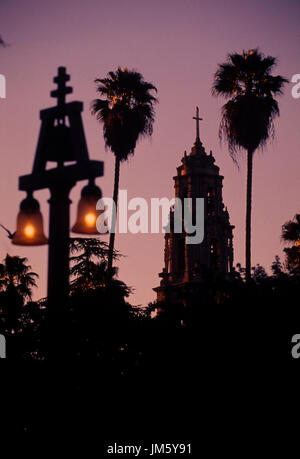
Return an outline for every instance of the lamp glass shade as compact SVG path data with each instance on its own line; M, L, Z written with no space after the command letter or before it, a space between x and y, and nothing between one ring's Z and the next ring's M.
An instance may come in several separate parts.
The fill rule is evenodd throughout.
M12 243L16 245L28 245L32 246L39 245L44 245L48 243L48 239L46 237L44 233L43 226L43 220L38 201L29 195L21 202L20 209L19 213L17 217L17 228L15 233L12 239Z
M102 197L102 193L99 187L98 187L93 183L90 182L87 186L84 187L81 193L81 197L78 205L77 218L75 223L72 228L72 232L82 234L99 234L96 225L97 219L102 211L100 210L96 210L96 205L98 201Z

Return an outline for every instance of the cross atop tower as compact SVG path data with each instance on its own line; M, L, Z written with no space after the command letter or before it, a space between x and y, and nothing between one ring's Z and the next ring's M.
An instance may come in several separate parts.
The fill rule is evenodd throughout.
M192 118L196 120L196 139L200 139L199 132L199 121L203 120L203 119L199 117L199 108L200 107L196 106L196 116Z
M64 67L59 67L58 70L58 74L53 80L58 86L58 88L50 92L51 97L57 98L57 106L61 106L65 104L65 96L68 94L72 93L73 89L72 87L68 87L66 86L66 82L70 80L70 76L66 73L66 68Z

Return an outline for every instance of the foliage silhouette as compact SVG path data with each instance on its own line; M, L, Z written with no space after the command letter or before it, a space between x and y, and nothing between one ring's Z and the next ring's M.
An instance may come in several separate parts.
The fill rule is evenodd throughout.
M6 334L14 333L18 323L18 318L24 305L26 300L31 300L32 288L37 287L36 282L37 274L31 271L31 266L27 264L27 258L23 258L16 256L11 256L7 254L0 266L0 306L2 318L2 325Z
M155 117L153 105L158 101L150 92L158 90L151 83L144 81L143 76L139 73L133 70L123 69L119 68L114 72L109 72L106 78L96 79L97 87L97 92L105 99L97 99L92 102L92 113L95 114L99 122L103 124L103 130L106 147L109 147L115 156L115 166L113 199L117 210L120 167L120 163L127 160L129 156L134 154L135 147L139 138L152 135L154 118ZM108 273L112 268L115 233L113 230L110 234L108 265Z
M70 294L67 303L60 305L59 317L51 315L51 304L49 308L46 299L46 312L45 319L38 331L40 336L40 358L58 361L66 359L70 361L81 359L97 359L104 363L114 362L125 345L122 340L123 332L139 319L126 299L132 291L125 283L116 278L117 268L112 269L108 282L107 264L108 248L107 243L95 238L75 238L70 240L70 273L71 277ZM118 258L120 254L114 253L114 259ZM55 341L53 335L53 330L55 330Z
M108 283L107 260L109 251L107 243L95 238L75 238L70 240L70 249L71 255L75 253L77 254L70 257L71 266L70 270L70 274L73 278L70 285L70 291L72 295L79 293L89 292L95 290L112 287L112 289L119 290L121 297L128 297L132 290L123 283L115 278L117 274L117 268L113 268L110 273L111 279ZM121 255L114 250L113 257L114 259L118 259Z
M87 434L99 439L99 423L102 419L101 438L109 438L117 433L131 439L145 438L145 420L152 412L155 417L155 430L165 435L167 428L179 438L190 433L195 417L190 415L199 391L199 379L211 381L210 374L216 379L216 390L228 396L227 390L221 391L229 375L236 376L238 386L242 377L249 378L251 374L255 383L262 380L274 383L274 373L285 372L287 363L291 358L291 336L297 332L300 277L281 267L280 260L277 256L272 266L272 274L267 276L261 266L256 266L251 284L243 280L243 268L238 269L234 280L203 283L201 291L187 307L170 302L161 306L162 313L150 320L150 310L158 308L156 303L144 314L135 312L116 289L95 288L88 291L71 294L67 306L57 320L64 323L63 337L59 336L56 329L51 332L52 339L59 340L60 354L49 365L49 344L45 338L47 300L35 303L29 301L23 309L23 322L19 332L14 335L16 350L14 358L48 360L48 365L41 364L35 373L30 370L33 366L26 365L26 377L15 381L15 397L22 400L17 418L20 430L35 434L57 435L58 432L82 435ZM97 413L97 420L86 410L79 420L78 412L88 405ZM176 394L171 392L172 387L176 387ZM182 399L177 400L179 390ZM128 423L129 413L133 419ZM153 436L153 428L148 431Z
M269 56L265 56L256 49L246 52L229 54L226 62L219 65L214 77L213 88L213 95L220 95L230 99L222 108L222 117L220 125L220 137L227 141L231 157L236 163L238 158L237 153L242 148L247 151L247 188L246 211L246 277L249 282L251 276L251 222L253 157L256 150L265 146L270 136L274 135L273 119L279 115L279 108L274 96L282 94L282 88L288 80L280 76L273 76L271 73L277 62L276 58Z
M300 274L300 214L295 214L294 220L290 220L285 223L282 227L282 237L281 235L282 240L288 243L293 246L283 249L286 254L286 258L287 268L292 272Z

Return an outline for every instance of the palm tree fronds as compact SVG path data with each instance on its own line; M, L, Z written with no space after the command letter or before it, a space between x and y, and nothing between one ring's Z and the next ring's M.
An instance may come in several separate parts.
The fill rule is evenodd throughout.
M247 96L237 96L226 103L222 108L222 115L219 132L220 138L228 141L229 151L232 158L236 161L236 152L243 148L254 152L258 147L263 148L270 137L274 137L274 121L275 117L279 116L279 109L277 101L271 97L257 97L252 94Z
M142 75L134 70L122 69L120 67L114 72L109 72L107 77L102 79L96 79L97 91L100 95L105 97L105 99L97 99L92 102L92 112L103 125L103 130L106 147L110 148L120 161L126 160L129 155L133 154L137 142L140 137L151 136L153 131L154 111L153 105L158 101L151 93L151 91L157 91L156 87L151 83L144 81Z
M300 242L300 214L296 214L294 218L295 221L291 220L287 221L282 227L282 231L281 238L282 240L287 242L292 243Z

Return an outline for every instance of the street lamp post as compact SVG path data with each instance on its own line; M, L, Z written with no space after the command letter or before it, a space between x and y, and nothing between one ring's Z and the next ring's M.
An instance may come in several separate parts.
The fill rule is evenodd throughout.
M32 193L37 190L50 189L50 201L49 247L48 268L48 297L52 308L60 306L67 298L69 290L69 245L70 217L69 210L71 202L69 198L70 191L79 181L88 179L98 199L101 195L101 191L94 184L95 178L103 176L103 162L89 159L81 115L83 104L76 101L69 103L65 103L65 96L72 92L72 88L65 85L70 78L64 67L59 67L58 74L53 80L58 86L56 90L51 92L51 96L57 98L57 106L42 110L40 116L42 121L32 174L19 177L19 189L26 192L32 201L38 204L36 200L32 198ZM34 236L34 227L30 238L20 232L24 230L17 227L16 235L12 242L16 244L27 245L38 245ZM58 163L56 168L47 169L47 164L50 161ZM26 215L30 215L30 208ZM88 227L86 232L90 234ZM79 232L84 233L84 229Z

